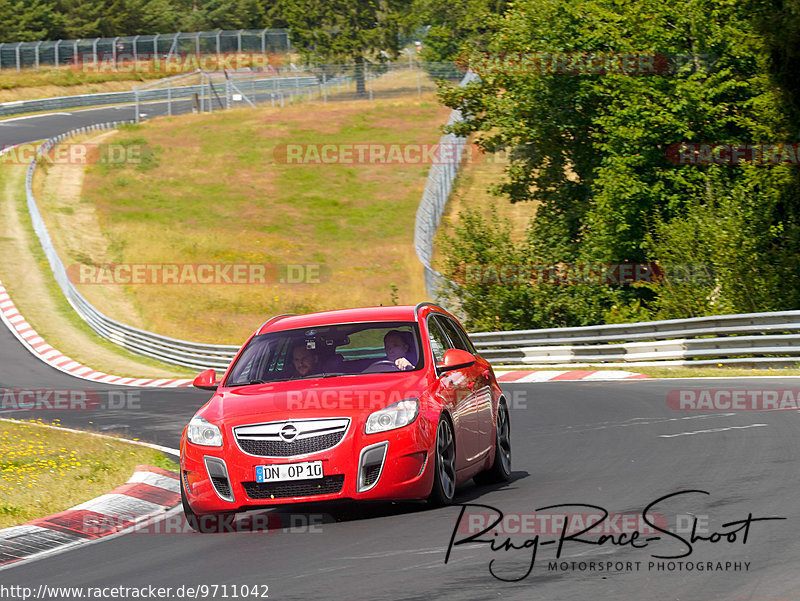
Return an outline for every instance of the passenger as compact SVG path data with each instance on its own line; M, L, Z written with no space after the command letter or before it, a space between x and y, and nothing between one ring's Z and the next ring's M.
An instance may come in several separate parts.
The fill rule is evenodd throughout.
M303 377L317 373L319 370L319 356L312 349L308 349L304 344L299 344L292 349L292 359L294 367L299 376Z
M403 332L396 330L391 330L384 336L384 347L387 359L393 362L398 369L402 371L414 368L414 364L407 358L409 354L410 349Z

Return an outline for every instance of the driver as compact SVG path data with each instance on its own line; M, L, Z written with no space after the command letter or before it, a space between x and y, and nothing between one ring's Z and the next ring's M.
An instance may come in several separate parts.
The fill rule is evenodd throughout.
M388 360L393 362L396 367L402 371L414 368L414 366L407 357L409 351L409 347L402 332L395 330L391 330L384 336L384 348Z
M292 349L292 359L294 367L299 376L306 376L319 372L319 356L313 350L306 348L304 344L299 344Z

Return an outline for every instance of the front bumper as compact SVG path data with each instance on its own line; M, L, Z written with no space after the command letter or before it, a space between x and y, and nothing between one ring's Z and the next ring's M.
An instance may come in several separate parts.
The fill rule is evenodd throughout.
M432 488L434 463L432 454L435 438L435 427L422 413L411 425L378 434L364 435L362 423L354 419L341 442L332 448L319 452L287 457L259 457L245 453L235 441L230 426L223 429L223 447L207 447L189 443L184 433L181 443L181 475L189 504L197 514L237 511L280 504L346 499L363 500L394 500L427 498ZM256 467L321 460L323 468L323 478L263 483L256 482Z

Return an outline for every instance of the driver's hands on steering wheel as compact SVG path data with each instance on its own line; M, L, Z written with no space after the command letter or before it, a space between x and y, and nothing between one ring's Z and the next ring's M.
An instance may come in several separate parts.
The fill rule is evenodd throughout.
M404 357L399 357L394 363L399 370L404 371L408 369L413 368L413 365Z

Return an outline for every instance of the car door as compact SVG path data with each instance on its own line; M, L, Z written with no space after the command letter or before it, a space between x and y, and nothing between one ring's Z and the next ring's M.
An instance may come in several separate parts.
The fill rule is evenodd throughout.
M470 446L470 437L465 435L471 427L469 423L468 404L468 392L462 384L464 379L448 371L437 378L435 394L449 411L453 423L456 442L456 471L461 470L468 466L468 458L474 451ZM434 365L439 365L443 363L445 353L450 347L450 341L439 323L434 319L434 315L429 315L426 324Z
M477 454L480 456L489 451L493 443L494 433L492 394L486 372L486 366L479 360L474 365L464 370L465 375L469 381L467 385L471 392L473 408L475 413L478 442ZM477 351L460 324L449 317L439 316L442 321L443 328L455 347L477 356Z
M453 400L454 405L451 413L453 417L456 440L457 456L457 469L462 469L469 466L481 457L482 449L480 425L477 410L477 400L472 388L471 367L447 371L439 379ZM437 358L437 363L441 363L445 352L450 349L457 348L461 345L460 340L451 338L446 332L450 327L443 315L433 314L428 317L429 331L438 332L440 339L437 344L441 349L441 358ZM458 463L458 454L462 462Z

